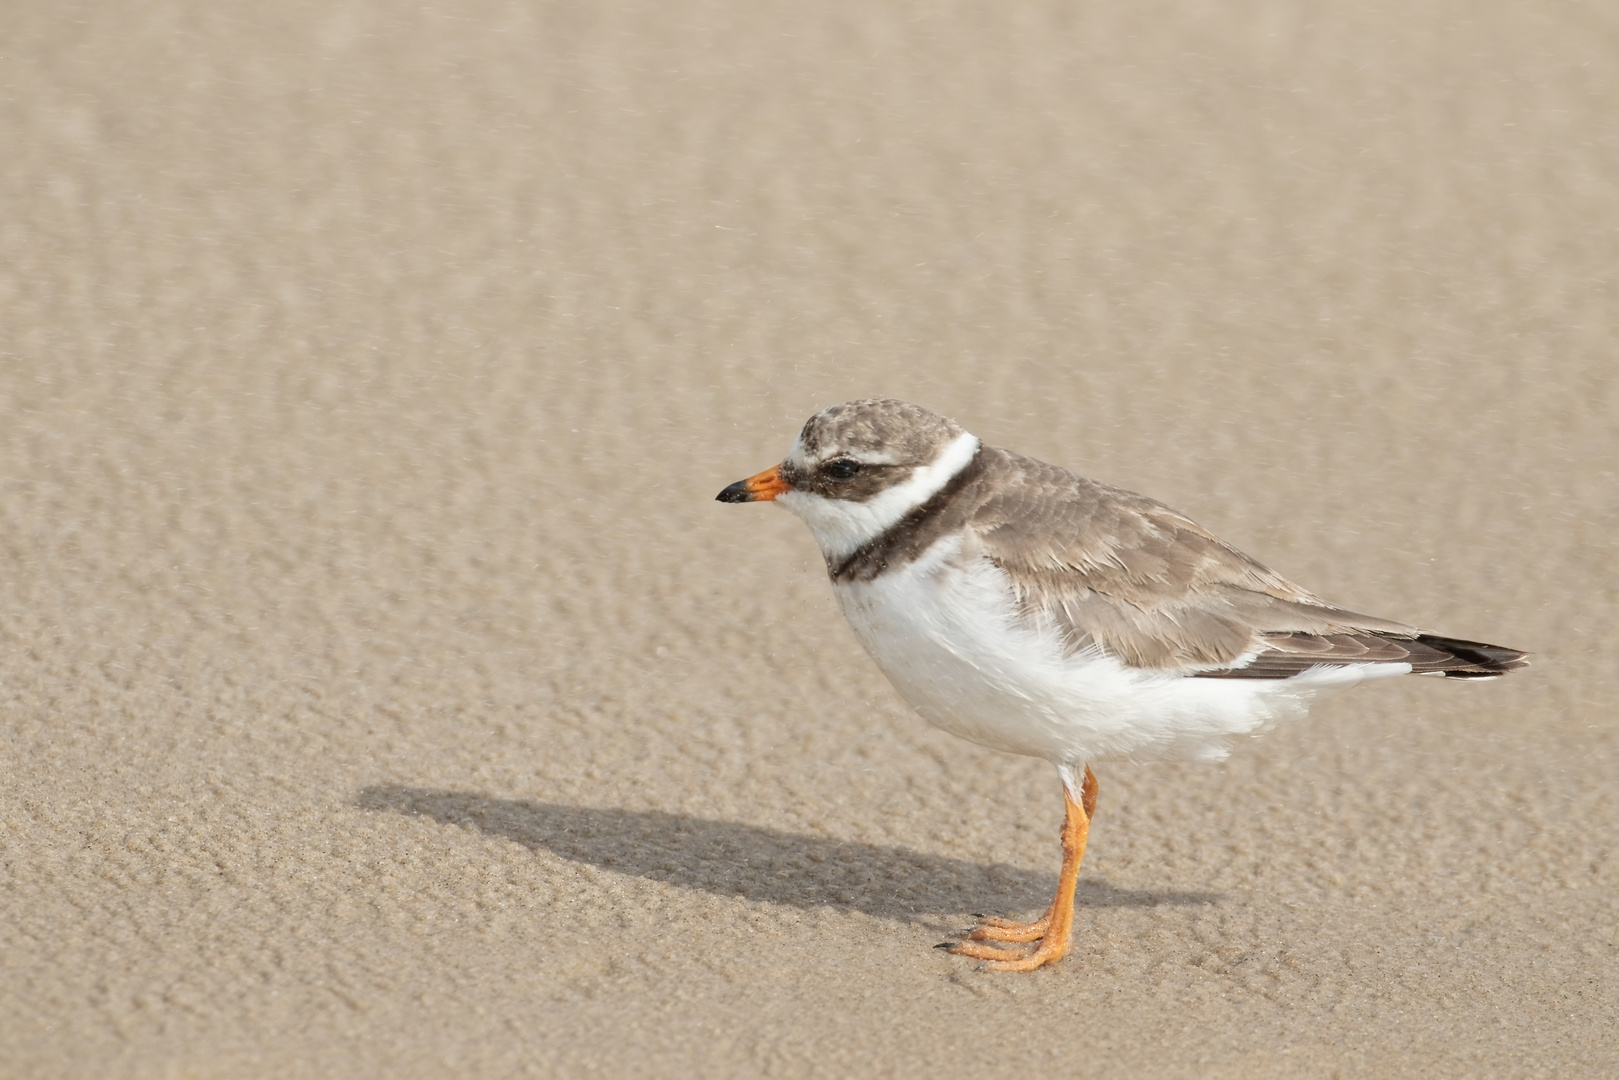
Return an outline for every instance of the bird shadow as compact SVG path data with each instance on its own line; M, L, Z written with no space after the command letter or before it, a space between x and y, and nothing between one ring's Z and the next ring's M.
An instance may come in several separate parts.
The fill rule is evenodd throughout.
M1056 876L999 863L978 863L889 846L820 837L660 811L636 811L493 798L475 793L381 785L361 789L354 802L359 809L425 817L502 838L570 861L713 894L804 908L836 907L899 921L968 910L1013 913L1045 907L1056 886ZM1088 908L1194 906L1217 902L1219 894L1118 889L1094 878L1081 881L1076 902Z

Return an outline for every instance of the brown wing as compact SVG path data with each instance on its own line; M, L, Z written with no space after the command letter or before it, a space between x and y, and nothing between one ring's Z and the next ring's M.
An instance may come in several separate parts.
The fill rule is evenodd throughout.
M1395 642L1413 643L1420 633L1415 627L1349 611L1329 604L1228 545L1186 517L1154 500L1077 476L1055 466L998 449L986 448L985 475L969 517L970 531L986 555L1010 575L1026 614L1053 622L1074 651L1096 644L1132 667L1216 673L1259 648L1257 677L1283 677L1318 663L1410 660Z

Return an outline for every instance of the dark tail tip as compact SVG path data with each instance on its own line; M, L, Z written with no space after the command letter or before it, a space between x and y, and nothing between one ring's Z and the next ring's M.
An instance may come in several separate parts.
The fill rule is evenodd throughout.
M1439 673L1447 677L1466 678L1492 678L1529 665L1526 652L1512 648L1427 634L1417 636L1417 642L1450 654L1452 661L1435 665Z

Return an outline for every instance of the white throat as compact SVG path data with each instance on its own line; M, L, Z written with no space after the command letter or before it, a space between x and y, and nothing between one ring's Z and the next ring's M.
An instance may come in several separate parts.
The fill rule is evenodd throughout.
M907 480L863 502L828 499L809 492L789 491L773 500L804 520L825 557L830 561L841 559L895 525L908 513L939 492L949 481L972 461L980 446L977 436L964 432L947 444L932 463L917 468Z

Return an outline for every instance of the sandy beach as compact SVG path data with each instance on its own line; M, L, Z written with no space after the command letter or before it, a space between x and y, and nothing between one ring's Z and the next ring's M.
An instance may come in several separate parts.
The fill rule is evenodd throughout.
M0 12L0 1074L8 1078L765 1076L1612 1077L1619 1064L1619 14L1597 3L820 3L741 2L11 0ZM986 440L1164 500L1302 585L1351 608L1532 652L1533 667L1496 682L1402 679L1341 694L1215 764L1105 763L1069 957L1032 975L1000 975L934 949L982 912L1033 916L1054 888L1062 804L1051 766L956 741L911 713L852 638L804 525L772 507L716 504L720 488L779 461L800 424L827 403L894 395L950 415Z

